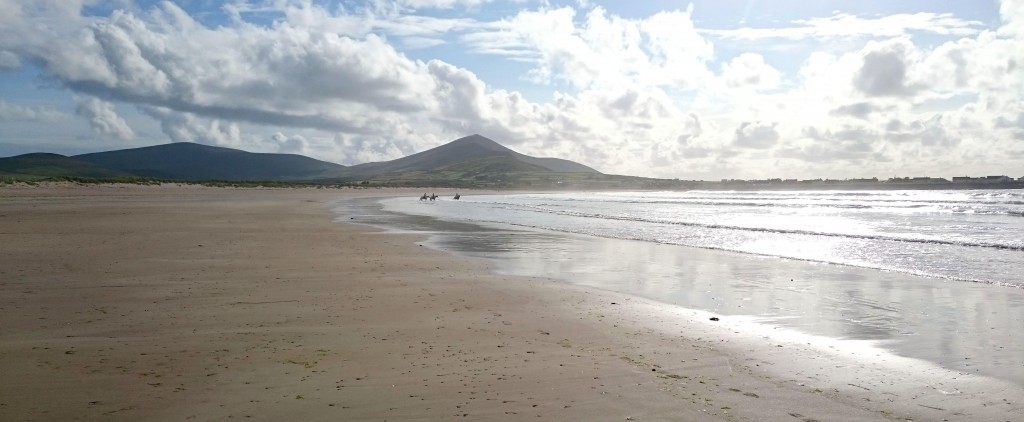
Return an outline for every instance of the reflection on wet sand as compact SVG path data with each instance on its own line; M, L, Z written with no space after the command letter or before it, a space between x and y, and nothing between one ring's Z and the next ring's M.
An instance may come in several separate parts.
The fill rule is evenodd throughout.
M951 281L944 282L906 274L644 242L600 238L539 231L516 230L440 221L425 217L382 213L368 208L376 223L393 228L431 233L431 246L456 253L492 259L500 272L517 275L547 277L574 284L627 293L688 308L706 310L725 315L755 316L764 323L833 338L876 341L878 345L901 356L927 360L954 370L1003 378L1024 386L1024 337L1020 334L1019 323L1024 320L1024 289Z

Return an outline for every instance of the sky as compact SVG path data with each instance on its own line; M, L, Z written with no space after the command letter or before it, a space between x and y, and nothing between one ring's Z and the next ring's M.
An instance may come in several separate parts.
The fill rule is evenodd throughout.
M602 1L592 0L177 0L0 0L0 157L40 151L66 155L177 142L193 142L260 152L296 153L346 165L401 158L476 132L527 155L571 159L606 173L690 180L995 175L1024 177L1024 0L909 0L899 1L795 0Z

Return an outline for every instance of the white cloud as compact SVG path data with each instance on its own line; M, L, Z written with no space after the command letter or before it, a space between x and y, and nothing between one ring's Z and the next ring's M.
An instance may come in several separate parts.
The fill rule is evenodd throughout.
M22 7L19 1L15 0L0 0L0 11L4 12L0 14L0 26L4 26L16 24L21 22L23 18L23 14Z
M494 1L492 0L399 0L396 2L402 6L414 9L433 8L448 9L456 7L468 7L479 6Z
M897 144L909 142L915 143L925 146L933 146L943 148L947 150L956 145L959 141L960 137L954 135L948 125L943 124L943 115L936 115L924 120L918 120L907 122L902 122L898 120L892 122L887 128L886 138ZM934 151L942 151L938 149Z
M942 163L934 172L962 163L1018 168L1024 164L1021 94L1024 90L1024 38L1021 0L1003 1L1001 27L992 27L946 14L917 13L867 18L838 13L828 17L795 21L786 29L716 31L696 27L692 7L629 19L583 1L572 7L524 9L494 21L424 16L415 10L485 6L478 0L377 1L329 7L302 1L237 1L224 7L231 20L217 26L206 26L169 1L147 10L132 8L106 16L80 16L82 1L33 3L1 0L12 12L0 18L0 69L39 64L45 68L45 78L82 97L79 114L89 117L98 132L145 135L144 126L118 116L109 102L135 106L158 123L166 138L261 151L297 152L346 164L392 159L418 152L470 133L482 133L527 154L573 159L610 173L686 178L761 177L830 177L888 175L901 169ZM763 41L784 39L843 45L780 58L761 48ZM0 121L40 120L46 110L0 102ZM510 62L528 69L515 86L484 78ZM463 49L456 62L415 58L444 49ZM487 63L488 72L475 72L476 60ZM727 42L729 47L717 52L715 42Z
M682 112L660 87L633 87L650 72L658 74L653 83L672 85L695 83L672 68L697 63L703 78L711 77L704 64L710 57L710 46L693 33L693 49L674 42L671 30L692 25L687 12L666 13L642 22L606 16L604 10L592 10L584 27L558 16L570 11L519 15L516 19L567 25L565 43L587 45L591 50L588 58L556 58L571 50L550 49L536 55L550 60L539 66L561 74L571 67L593 75L581 83L595 88L562 96L554 103L532 103L517 92L490 87L469 70L438 61L416 62L397 52L381 35L347 36L307 30L340 25L348 20L330 16L323 8L287 9L289 19L269 28L242 24L214 29L203 27L174 5L166 4L144 16L123 12L82 29L79 43L72 42L37 53L53 74L75 91L140 105L170 139L235 147L259 145L258 125L339 132L336 152L325 152L347 164L363 161L389 159L423 150L459 135L480 132L532 154L576 159L595 166L623 163L624 156L605 153L607 143L630 139L642 145L664 144L676 149L680 138L692 143L696 136L690 122L699 121L697 115ZM467 26L434 20L438 33ZM621 68L605 69L606 63L620 60L616 55L631 56ZM543 48L544 40L528 38L527 48ZM604 43L625 36L629 42L610 47ZM375 22L373 27L403 28ZM281 146L292 149L302 142ZM643 43L640 34L652 39Z
M9 70L15 69L21 66L21 62L19 57L10 51L6 51L0 50L0 71Z
M744 122L735 129L735 135L734 144L742 148L763 149L774 147L781 137L776 129L777 122L759 122Z
M751 53L744 53L723 64L722 75L727 85L734 88L738 87L762 90L770 90L778 87L781 83L782 76L780 72L764 62L764 57L759 54Z
M886 48L867 52L862 59L862 63L853 80L854 86L860 91L869 97L882 96L904 96L913 94L914 90L908 80L905 52L898 44L894 44L892 48Z
M846 125L831 129L820 129L814 126L802 128L799 140L777 150L774 155L779 158L823 163L827 166L843 166L852 165L863 166L872 163L884 163L890 160L877 151L880 134L871 128L853 125Z
M1002 0L1000 3L1000 15L1004 24L1000 29L1004 34L1024 35L1024 0Z
M817 39L842 38L889 38L905 36L915 32L923 32L941 35L960 36L973 36L983 31L985 25L981 22L962 19L948 13L931 13L897 14L873 18L864 18L849 14L838 12L829 17L793 21L793 27L757 28L748 27L724 30L720 29L701 31L707 34L727 39L740 40L779 39L797 40L810 38Z
M22 121L52 123L68 119L68 115L51 107L41 106L27 106L9 103L0 98L0 122L5 122Z
M627 19L612 15L600 7L593 8L577 23L577 10L569 7L521 12L486 29L479 30L463 36L461 40L477 53L499 55L530 62L536 66L531 72L533 80L543 82L562 82L581 89L592 87L655 86L671 86L675 88L693 88L709 78L707 63L713 56L712 45L697 33L691 18L692 10L660 12L646 19Z
M434 47L446 44L446 43L443 39L424 37L405 37L400 39L403 46L409 49L418 49Z
M419 151L410 151L410 144L405 139L371 135L365 136L358 136L340 133L335 135L333 142L346 157L339 162L345 165L384 161ZM437 139L433 139L435 145L441 144Z
M131 140L135 136L133 131L125 120L118 115L114 109L114 105L94 97L75 97L76 109L76 114L87 119L91 127L96 134L102 137L111 137L121 140Z
M236 148L241 147L242 135L238 123L221 122L221 120L204 118L191 113L184 113L161 107L143 106L139 108L145 113L160 121L162 131L174 142L189 142Z
M879 111L878 107L869 102L858 102L849 104L841 105L829 113L835 116L850 116L862 119L866 119L873 113Z
M302 154L306 152L309 143L302 135L297 135L287 136L280 132L277 132L270 137L270 140L277 145L277 152L292 154Z
M74 91L219 120L362 133L375 132L383 124L401 114L420 112L437 107L437 99L432 96L433 81L424 63L411 60L399 53L382 38L372 34L360 39L325 33L315 33L286 23L270 28L247 26L211 29L201 26L173 4L165 3L145 20L130 13L116 12L109 20L88 26L75 39L63 41L35 54L51 73Z

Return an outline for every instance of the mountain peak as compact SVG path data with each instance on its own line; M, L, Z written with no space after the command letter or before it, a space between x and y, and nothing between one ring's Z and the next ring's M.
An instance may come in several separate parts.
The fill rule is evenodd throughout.
M58 159L69 158L63 155L54 153L38 152L28 153L8 158L34 159Z
M496 160L508 160L535 166L535 170L559 172L574 172L597 173L597 171L583 165L566 160L551 158L535 158L514 151L493 140L478 134L473 134L455 140L440 146L395 160L379 163L367 163L350 167L349 177L361 177L391 173L435 171L463 163L491 160L490 165ZM514 164L503 168L522 169L526 167Z
M492 143L496 143L496 142L479 134L474 134L466 136L457 139L451 142L475 142Z
M471 145L484 148L493 151L512 151L497 142L493 140L478 134L474 134L467 136L455 140L449 143L448 145L461 147Z

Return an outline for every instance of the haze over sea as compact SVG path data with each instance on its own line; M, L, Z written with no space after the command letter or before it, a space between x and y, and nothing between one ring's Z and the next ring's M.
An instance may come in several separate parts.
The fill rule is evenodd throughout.
M1024 385L1024 272L1024 192L1017 190L956 191L582 192L464 196L457 202L446 196L434 203L407 197L349 205L339 211L368 223L430 233L432 246L460 253L494 259L500 272L546 278L622 292L687 308L704 310L811 335L850 340L865 340L898 355L929 361L956 371L1000 378Z

